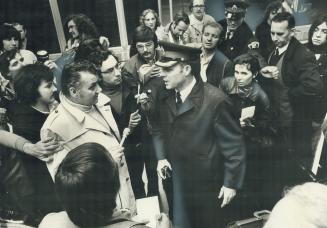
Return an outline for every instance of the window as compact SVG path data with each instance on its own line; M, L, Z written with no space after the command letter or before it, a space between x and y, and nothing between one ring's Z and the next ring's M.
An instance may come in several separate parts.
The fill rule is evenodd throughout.
M68 40L67 25L65 27L65 20L68 15L73 14L82 13L88 16L95 24L98 29L100 35L108 37L112 46L120 46L120 41L116 10L115 0L57 0L62 21L66 35L66 40Z
M158 1L156 0L123 0L124 4L126 23L127 30L129 45L131 42L132 38L134 29L139 25L139 17L143 10L148 9L152 9L158 12L158 5L157 7Z
M45 0L31 0L27 1L17 0L12 0L8 1L1 1L0 6L0 21L9 23L18 22L24 24L27 29L27 39L28 37L27 49L35 52L42 49L46 50L50 53L60 52L59 45L55 28L50 7L49 1Z

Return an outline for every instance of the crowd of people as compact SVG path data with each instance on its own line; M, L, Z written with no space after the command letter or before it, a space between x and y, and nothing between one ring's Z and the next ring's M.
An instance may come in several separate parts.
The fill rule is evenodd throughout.
M170 214L161 213L156 218L158 228L226 227L229 222L248 217L256 210L274 209L265 227L327 227L322 211L327 210L326 186L318 183L306 183L293 188L282 198L284 188L307 182L325 179L326 147L322 149L320 173L314 175L310 171L321 132L326 132L327 92L327 15L322 15L312 22L308 35L308 41L305 45L295 38L295 19L284 1L276 0L268 4L261 22L253 32L244 20L250 3L246 0L225 0L225 19L218 22L206 12L205 0L194 0L189 4L190 15L180 9L168 25L163 26L155 9L145 9L141 14L130 45L130 58L124 62L110 51L110 38L101 36L92 20L83 14L72 14L63 23L69 35L65 52L58 59L50 60L46 51L33 52L28 50L28 31L21 22L5 22L0 29L0 222L19 221L30 226L71 228L78 227L147 227L145 219L138 215L136 199L152 196L166 197ZM144 173L148 182L145 186Z

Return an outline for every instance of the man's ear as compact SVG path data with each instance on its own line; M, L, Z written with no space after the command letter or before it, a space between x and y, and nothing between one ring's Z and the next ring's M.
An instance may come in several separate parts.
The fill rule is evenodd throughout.
M78 94L77 90L75 89L77 88L71 87L70 86L69 91L70 96L76 98L76 97Z
M190 75L192 70L191 66L189 64L185 64L187 65L184 65L183 70L183 74L186 76Z
M290 36L293 37L295 36L296 29L295 28L291 28L293 29L290 29Z

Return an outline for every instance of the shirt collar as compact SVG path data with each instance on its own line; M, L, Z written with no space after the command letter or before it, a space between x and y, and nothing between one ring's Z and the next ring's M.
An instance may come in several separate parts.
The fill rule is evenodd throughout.
M201 61L210 62L215 53L215 52L212 53L208 55L205 55L203 51L203 47L202 50L202 54L201 52L200 57Z
M61 92L60 92L59 96L61 104L65 109L72 113L73 116L80 122L82 122L84 119L86 115L86 113L92 111L94 108L94 106L87 106L82 105L75 103L70 100ZM103 106L109 103L111 99L102 93L100 93L98 97L98 102L95 106L99 106L97 107Z
M277 48L278 50L279 55L283 54L287 49L289 45L289 42L288 44L280 48Z
M184 102L191 92L196 83L196 81L194 77L193 78L192 82L183 89L179 91L181 95L181 99L183 103ZM177 90L176 91L177 93Z
M193 14L190 14L189 17L190 21L190 25L195 24L200 24L204 23L205 13L201 21L196 18Z

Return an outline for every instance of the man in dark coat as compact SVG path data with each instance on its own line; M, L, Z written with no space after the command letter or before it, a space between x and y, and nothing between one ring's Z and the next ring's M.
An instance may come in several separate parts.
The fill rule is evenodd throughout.
M173 193L174 224L178 227L188 228L197 227L224 227L219 223L222 218L219 208L228 205L236 194L236 190L241 187L245 170L245 150L242 133L239 125L234 119L230 110L231 106L223 92L217 88L200 80L194 75L192 67L194 62L191 58L199 56L198 49L171 44L164 47L165 55L155 64L161 67L166 90L161 93L157 104L158 120L153 125L153 137L158 163L157 170L160 177L166 179L167 169L172 171ZM222 204L218 201L217 197L222 198Z
M132 44L136 49L137 54L131 57L124 65L121 71L122 79L124 83L125 91L128 89L131 97L150 90L151 86L156 86L157 82L162 80L158 77L160 74L160 69L153 64L160 58L160 52L156 50L157 45L157 39L156 35L149 27L141 25L136 28L133 35L133 40ZM151 139L151 130L148 124L148 117L144 111L142 121L138 129L143 128L134 133L142 138L142 143L134 154L130 153L130 160L134 160L133 163L135 168L133 174L134 178L140 187L142 183L142 176L143 166L145 165L148 181L148 195L154 195L158 194L158 180L155 167L156 165L156 160ZM145 194L137 194L137 198L141 197ZM142 150L142 154L136 152Z
M311 140L312 138L312 112L311 105L319 94L323 91L323 83L318 72L313 53L298 41L294 37L294 33L295 21L294 16L286 12L277 14L272 20L271 36L276 48L267 61L270 66L262 68L261 72L264 76L270 78L267 82L268 94L272 103L272 106L276 113L276 120L279 139L279 145L285 145L283 152L283 156L289 152L290 158L282 160L290 162L297 160L311 162L312 156ZM286 164L288 172L290 169L290 164ZM292 175L286 175L291 178Z
M233 60L238 56L247 52L250 46L255 45L255 39L251 29L244 20L246 11L246 9L249 5L246 0L229 0L225 2L225 19L218 22L223 26L223 30L220 35L220 39L221 41L218 48L230 59Z
M221 25L216 22L211 22L204 25L202 37L202 52L200 56L201 64L201 70L200 75L203 82L207 82L217 87L219 87L221 81L224 77L233 76L234 67L232 62L219 50L217 48L218 43L220 34L223 29Z

